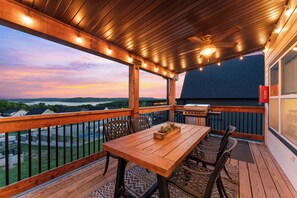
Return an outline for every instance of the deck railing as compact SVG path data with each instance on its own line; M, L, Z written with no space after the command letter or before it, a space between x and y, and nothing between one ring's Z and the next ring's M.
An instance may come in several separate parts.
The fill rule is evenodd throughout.
M28 189L94 161L105 156L105 152L101 149L104 141L103 124L109 121L119 119L130 119L132 113L132 109L120 109L118 110L111 110L95 111L61 114L57 114L33 116L25 116L13 118L4 118L0 119L0 149L0 168L0 183L1 187L0 192L1 196L10 196ZM210 126L217 132L222 132L228 124L232 124L236 126L238 130L238 134L255 139L263 140L263 108L243 107L228 107L216 106L211 109L222 112L220 117L209 118ZM166 106L155 106L151 107L143 107L139 109L139 115L148 117L151 125L153 125L168 121L169 111L174 107ZM175 122L184 123L182 112L183 106L175 106Z
M219 116L215 114L208 116L207 125L211 127L212 131L218 133L223 133L226 128L230 125L236 126L236 131L234 134L235 137L246 138L246 139L262 141L264 140L264 107L240 106L212 106L212 112L220 112ZM184 123L184 117L182 113L183 111L183 106L176 106L175 110L175 121L177 122Z
M115 110L92 111L72 113L30 116L26 116L11 118L0 118L0 125L0 192L1 196L9 196L26 190L60 175L64 174L75 169L105 156L105 152L102 149L102 144L105 140L103 130L103 125L108 122L114 120L130 120L132 113L132 109L121 109ZM152 107L144 107L139 110L140 116L146 116L150 121L151 126L168 121L169 106L156 106Z

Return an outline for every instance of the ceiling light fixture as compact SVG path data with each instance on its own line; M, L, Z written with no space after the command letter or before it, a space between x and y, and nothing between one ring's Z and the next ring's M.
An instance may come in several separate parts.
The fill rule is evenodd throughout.
M297 51L297 47L295 47L294 46L293 51Z
M174 77L173 73L171 73L170 76L172 79Z
M159 69L156 65L154 70L156 71L154 72L158 72Z
M167 73L166 69L165 71L164 69L163 74L166 75Z
M204 46L200 52L200 54L206 57L208 57L213 54L213 53L217 51L216 47L214 46L216 45L210 44L205 46Z
M242 55L238 58L241 60L243 60L243 56Z
M218 62L217 65L220 66L221 64L221 62Z
M203 71L203 68L201 67L198 69L201 71Z

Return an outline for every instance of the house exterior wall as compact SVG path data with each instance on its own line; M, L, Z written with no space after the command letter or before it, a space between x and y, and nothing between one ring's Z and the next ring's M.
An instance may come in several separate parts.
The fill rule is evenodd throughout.
M296 1L288 1L291 4L290 8L294 10L291 16L287 16L283 13L281 17L277 26L282 28L280 34L272 33L270 42L265 46L268 50L265 55L265 85L269 86L269 68L273 65L278 62L280 63L281 58L290 50L292 50L292 47L297 45L297 16ZM269 110L269 104L265 104L265 141L269 149L285 173L297 191L297 146L291 142L282 135L281 126L278 131L275 131L269 127L269 117L271 113ZM280 121L282 114L278 113L279 117L278 119L278 123L282 123ZM282 111L281 106L279 101L278 109ZM292 96L295 97L296 93ZM279 96L280 99L283 96Z

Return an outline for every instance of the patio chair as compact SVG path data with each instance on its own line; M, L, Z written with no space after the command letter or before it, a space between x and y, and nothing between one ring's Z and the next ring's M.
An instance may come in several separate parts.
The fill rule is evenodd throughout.
M114 139L122 137L130 134L130 125L128 120L115 120L117 121L112 121L105 124L104 125L104 133L106 140L106 141L110 141ZM105 169L103 175L105 175L107 171L109 163L109 160L110 156L114 158L118 158L117 156L111 153L107 152L106 158L106 162Z
M133 127L133 132L138 132L142 130L144 130L150 128L149 122L147 118L145 117L139 117L131 119L132 129Z
M173 184L180 189L184 191L192 196L197 197L210 198L213 190L214 184L216 184L220 197L224 197L224 195L228 197L222 182L220 175L220 173L224 166L227 160L230 156L232 151L237 144L237 140L233 138L229 137L228 139L228 143L225 150L218 160L214 169L210 169L202 166L190 160L185 160L182 165L178 167L169 180L169 182Z
M188 157L190 159L197 161L197 163L201 162L205 167L207 165L216 166L217 163L219 159L225 150L226 148L229 136L236 130L236 127L230 125L227 129L224 136L221 138L217 138L213 140L205 140L210 142L207 145L199 144L195 147ZM224 170L229 178L231 179L231 178L228 172L224 166Z

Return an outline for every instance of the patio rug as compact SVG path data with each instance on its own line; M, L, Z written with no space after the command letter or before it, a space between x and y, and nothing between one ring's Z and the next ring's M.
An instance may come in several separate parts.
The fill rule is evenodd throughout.
M238 143L234 149L231 154L231 158L242 161L250 163L254 163L254 161L250 148L249 143L245 141L238 141Z
M135 166L129 170L125 172L125 187L127 191L137 198L141 197L156 181L156 174L152 172L148 172L143 168L139 166ZM228 197L236 197L238 189L238 168L233 166L229 164L225 164L232 179L231 181L225 174L223 170L221 174L223 183L228 194ZM103 185L98 189L90 194L95 198L112 198L114 194L115 180L113 180ZM178 188L171 184L169 184L170 197L175 198L193 198L183 191L179 190ZM217 190L216 185L212 193L212 197L219 197L219 194ZM150 197L154 198L158 198L158 190Z

